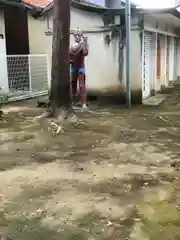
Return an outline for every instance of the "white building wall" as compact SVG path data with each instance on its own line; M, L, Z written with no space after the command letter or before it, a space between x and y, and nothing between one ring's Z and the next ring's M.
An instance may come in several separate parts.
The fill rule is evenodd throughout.
M72 8L71 11L71 30L76 30L78 27L86 33L84 35L88 37L89 47L89 55L86 59L86 76L87 88L89 92L108 93L121 93L121 95L125 95L126 83L126 74L125 70L126 66L125 55L125 46L124 49L124 65L121 83L119 77L119 38L114 38L108 46L104 40L106 33L98 30L105 25L104 24L101 15L94 13L79 10ZM171 36L175 36L178 23L176 19L171 15L148 15L144 17L144 29L153 32L153 48L152 52L153 56L151 61L153 61L152 68L151 90L160 90L161 85L167 85L170 79L167 79L166 62L167 52L166 54L167 44L167 35ZM138 26L139 20L134 18L132 22L134 23L131 33L132 44L131 47L131 84L132 94L137 94L141 95L142 91L142 51L141 32ZM156 43L157 33L162 35L162 51L161 75L160 80L156 80ZM52 36L47 36L49 61L51 65L52 49ZM50 22L49 27L52 31L52 13L50 13ZM174 21L174 24L167 24L166 17L168 17L168 21ZM71 43L73 39L71 35Z
M5 31L4 18L4 11L2 10L0 10L0 34L3 34L5 40Z
M0 10L0 34L4 35L3 36L3 39L0 39L0 71L0 87L2 88L3 92L8 92L9 89L8 84L7 67L7 59L5 53L6 55L6 42L5 33L4 16L4 11L2 10Z
M86 66L86 80L88 92L89 91L97 92L96 91L104 93L109 91L116 92L120 90L120 85L118 71L118 58L119 54L118 45L118 38L113 39L109 45L106 44L104 40L105 36L108 32L104 32L99 28L104 26L101 16L97 14L83 11L72 8L71 11L71 30L77 30L78 27L81 31L85 31L84 35L88 37L89 49L89 54L86 58L85 62ZM52 48L52 36L47 36L48 53L50 66L51 68ZM49 25L52 30L52 17L50 13L50 23ZM73 36L71 35L70 41L73 42Z
M44 22L42 18L36 19L33 17L28 12L28 28L29 42L30 54L42 54L46 53L47 48L46 41L46 37L44 33L45 29Z
M122 78L120 82L119 69L119 38L118 36L112 39L109 45L106 44L104 39L106 35L111 32L102 32L102 28L104 24L102 17L98 14L79 10L72 8L71 11L71 30L75 30L79 27L82 31L86 32L83 34L88 37L89 49L89 54L86 58L85 62L86 66L86 80L87 88L88 92L94 94L119 95L125 97L126 93L126 87L125 64L125 45L124 48L124 60L122 58L121 61L124 61L123 73L121 73ZM131 51L131 80L132 78L131 86L132 92L135 92L135 98L137 93L140 100L141 96L142 81L141 74L141 47L140 34L139 30L133 30L131 33L131 38L133 39L133 43ZM47 41L49 61L51 68L52 48L52 36L47 36ZM49 12L49 30L52 29L52 13ZM71 43L74 37L71 34ZM116 19L118 21L119 19L119 15Z
M142 68L141 61L142 63L141 46L140 34L139 30L135 30L131 31L131 39L133 39L133 42L132 42L130 51L131 55L130 54L131 67L130 72L131 70L131 89L134 91L141 91L142 85ZM123 79L122 86L124 89L125 92L126 84L126 70L125 72L126 66L126 58L125 54L126 50L126 47L124 47L124 62Z
M103 26L103 22L102 17L98 14L89 12L76 9L75 8L71 8L71 30L74 30L78 28L78 27L83 30L92 30L93 27L93 29L96 27ZM49 20L48 27L51 31L52 30L53 24L53 12L52 10L48 12L48 14L44 17L47 18L48 16ZM46 20L44 23L47 24Z

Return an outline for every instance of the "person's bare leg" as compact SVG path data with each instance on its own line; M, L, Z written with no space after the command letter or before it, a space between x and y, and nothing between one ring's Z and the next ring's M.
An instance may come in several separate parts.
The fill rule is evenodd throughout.
M85 109L87 109L87 92L85 84L85 73L83 72L79 72L79 86L81 97L82 108Z
M77 100L77 96L76 98L77 94L77 86L78 76L78 72L73 72L72 74L71 85L72 99L72 105L75 105Z

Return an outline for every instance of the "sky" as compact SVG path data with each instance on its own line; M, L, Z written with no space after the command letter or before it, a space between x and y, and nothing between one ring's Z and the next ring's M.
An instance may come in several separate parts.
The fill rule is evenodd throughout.
M131 1L139 5L144 8L165 8L177 6L180 1L176 0L133 0Z

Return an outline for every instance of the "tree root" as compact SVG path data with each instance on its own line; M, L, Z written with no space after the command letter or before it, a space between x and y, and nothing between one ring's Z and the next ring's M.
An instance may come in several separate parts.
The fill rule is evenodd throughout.
M88 125L83 121L78 118L73 110L69 109L58 109L55 114L51 111L48 111L34 118L33 121L47 119L48 121L48 131L52 133L53 136L56 136L60 134L65 132L65 128L64 125L68 126L67 125L66 123L70 124L71 125L76 128L83 125L83 126L88 127ZM66 130L68 130L67 128Z
M51 132L53 136L58 135L61 133L65 132L64 131L63 127L59 125L54 122L51 121L49 124L48 131L50 131Z

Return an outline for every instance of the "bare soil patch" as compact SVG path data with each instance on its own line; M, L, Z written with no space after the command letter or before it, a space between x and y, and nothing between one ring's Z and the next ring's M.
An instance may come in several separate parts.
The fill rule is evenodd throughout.
M44 110L36 109L34 100L9 106L4 111L6 116L0 123L0 233L12 240L52 239L77 240L106 240L113 239L156 240L165 239L170 240L180 239L180 214L178 206L180 177L179 173L180 141L179 118L180 112L179 99L177 93L156 109L150 108L136 107L130 110L113 108L105 108L77 114L87 124L89 128L71 128L57 136L53 137L51 133L47 131L47 123L34 121L34 117L40 114ZM170 166L173 161L174 167Z

